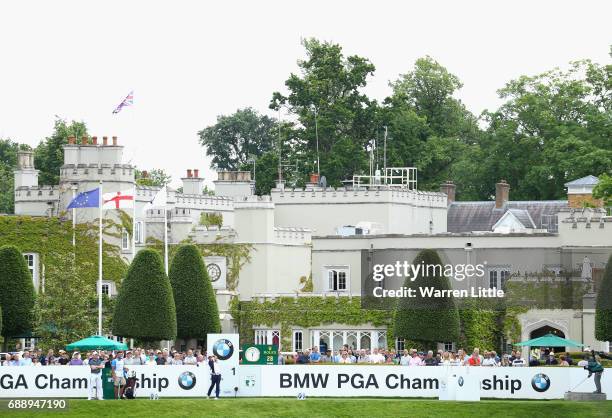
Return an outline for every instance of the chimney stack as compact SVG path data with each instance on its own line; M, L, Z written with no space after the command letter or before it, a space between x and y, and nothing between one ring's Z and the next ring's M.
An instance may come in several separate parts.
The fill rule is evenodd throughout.
M68 139L68 144L70 145L74 145L76 142L76 137L74 136L69 136Z
M108 144L108 138L107 136L103 136L103 146L107 146Z
M113 136L112 139L112 144L113 146L117 146L117 136Z
M97 136L93 136L92 139L92 143L93 145L97 145Z
M141 174L141 177L144 178L148 178L148 171L144 170L143 170Z
M199 169L195 169L193 170L194 174L193 177L195 178L199 178Z
M192 172L192 170L191 169L187 169L187 178L191 178L193 177Z
M509 193L510 187L508 183L503 179L498 183L496 185L495 208L499 209L503 208L505 204L509 201Z
M452 181L448 180L440 185L440 191L441 193L445 193L447 196L447 205L449 205L455 201L456 191L456 186Z
M81 143L82 145L86 145L88 144L88 140L87 136L83 135L81 139Z

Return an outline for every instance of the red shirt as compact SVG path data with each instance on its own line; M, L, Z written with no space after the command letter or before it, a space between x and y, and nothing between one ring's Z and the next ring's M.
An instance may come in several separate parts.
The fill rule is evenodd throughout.
M479 357L475 357L471 356L468 361L468 364L471 366L480 366L480 359Z

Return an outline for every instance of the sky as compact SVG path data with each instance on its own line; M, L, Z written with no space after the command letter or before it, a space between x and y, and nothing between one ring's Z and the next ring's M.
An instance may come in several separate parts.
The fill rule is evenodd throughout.
M370 59L377 68L365 91L372 97L382 101L390 92L388 82L409 71L418 58L429 54L462 80L464 87L456 94L474 114L500 105L496 91L508 81L523 75L534 75L556 67L565 67L572 60L588 58L600 63L610 64L612 1L402 1L287 0L213 1L30 1L0 2L0 136L33 146L51 133L55 117L86 122L91 136L119 136L119 143L125 146L124 159L142 169L163 168L173 177L173 185L178 187L188 168L199 168L209 184L216 179L196 132L215 123L217 116L249 106L272 117L277 115L267 108L273 91L282 91L289 74L298 71L297 60L305 56L300 39L312 37L341 44L346 54L356 54ZM134 105L113 116L112 110L133 89Z

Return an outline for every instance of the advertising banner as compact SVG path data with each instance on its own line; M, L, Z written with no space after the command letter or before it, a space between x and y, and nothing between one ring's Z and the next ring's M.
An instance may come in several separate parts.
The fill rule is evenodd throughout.
M219 360L221 371L221 382L220 386L221 392L221 396L236 396L239 383L238 377L239 355L239 334L208 334L207 339L207 351L208 355L215 355Z
M38 367L0 367L0 398L38 397L72 397L83 398L87 397L90 372L88 366L50 366ZM160 397L193 397L205 395L210 382L210 374L207 366L203 367L193 366L155 366L137 365L128 367L129 372L135 372L137 380L136 397L148 397L152 394L156 394Z
M233 370L226 371L222 381L222 396L237 396L296 397L301 394L307 397L421 397L438 398L450 384L457 389L451 399L463 400L472 399L480 387L480 398L537 399L561 399L568 390L579 392L591 392L595 389L593 379L586 379L587 371L576 367L430 367L333 365L326 366L291 365L283 366L240 365ZM0 367L0 398L72 397L87 398L90 371L86 366L7 367ZM210 372L208 366L140 366L129 366L129 370L135 372L138 380L136 391L136 398L149 398L152 393L160 397L198 397L205 396L210 383ZM612 396L612 374L608 368L602 375L602 389L608 396Z

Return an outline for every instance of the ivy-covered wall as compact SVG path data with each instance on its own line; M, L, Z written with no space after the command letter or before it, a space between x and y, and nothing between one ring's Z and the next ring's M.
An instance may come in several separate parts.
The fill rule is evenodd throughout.
M0 216L0 245L11 244L17 246L21 252L39 253L39 267L57 265L61 255L75 253L77 263L89 266L82 273L95 282L98 276L98 224L76 224L75 234L76 238L76 248L72 244L73 229L71 220L64 220L56 218L21 216ZM118 285L127 271L127 264L121 257L121 253L119 247L104 242L103 247L103 265L104 279L115 281ZM104 222L104 235L115 236L117 232L117 225L111 222Z
M275 327L280 325L282 347L291 347L292 328L297 327L310 328L334 323L351 326L361 325L369 323L377 327L387 327L387 343L389 348L394 348L395 340L393 333L394 311L366 310L361 308L361 299L357 297L312 297L280 297L272 300L256 301L240 301L235 297L231 304L231 313L238 326L241 343L252 343L254 335L253 326ZM518 342L521 330L517 316L528 309L522 307L514 308L474 304L473 306L462 306L459 310L461 325L461 336L458 342L458 348L471 349L478 346L481 350L499 350L502 336ZM416 342L406 342L406 346L422 349L435 347L425 347Z
M228 290L236 290L238 285L239 275L241 268L251 260L250 253L252 249L252 245L248 244L226 243L218 242L206 244L199 244L190 239L186 239L177 244L168 244L168 255L170 264L176 252L181 245L190 244L197 246L204 257L211 256L219 256L226 257L228 270L226 280ZM164 249L163 242L150 236L147 240L147 246L155 249L159 251L163 254Z
M279 323L281 334L281 344L285 347L291 347L291 330L294 326L307 328L334 323L349 325L359 325L369 323L377 327L385 326L392 332L393 312L387 311L367 310L361 309L361 301L359 297L346 297L280 297L273 300L267 300L262 302L233 300L231 308L232 314L238 325L241 343L253 343L253 326L265 326L272 327ZM394 344L394 337L388 334L388 342L391 348Z

